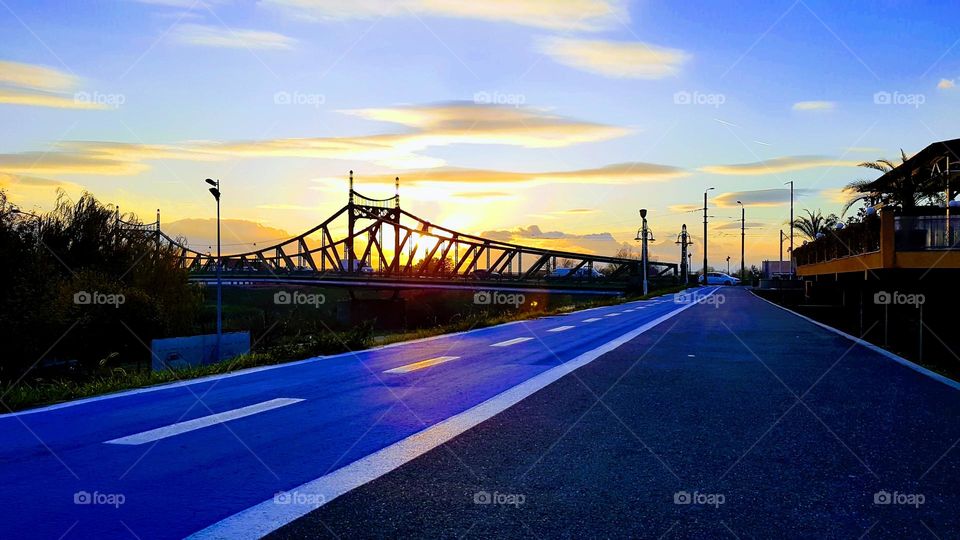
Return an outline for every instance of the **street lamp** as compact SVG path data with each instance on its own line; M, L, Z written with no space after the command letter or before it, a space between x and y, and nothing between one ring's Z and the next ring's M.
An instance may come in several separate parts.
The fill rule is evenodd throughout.
M708 217L707 212L708 208L707 203L707 192L715 189L715 187L709 187L704 192L703 221L703 267L704 285L707 285L707 269L708 263L707 240L707 229Z
M742 202L738 200L737 202L741 207L741 266L740 279L743 280L745 279L745 260L744 256L745 250L745 207Z
M649 291L648 284L648 242L654 241L652 233L648 228L646 219L647 211L646 209L640 209L639 213L642 219L642 227L638 234L637 240L642 240L641 257L641 263L643 268L642 272L643 280L643 294L647 295Z
M729 276L730 272L730 256L728 256L726 257L727 267L727 273Z
M217 210L217 250L216 269L217 287L216 322L217 334L215 352L215 362L219 362L221 358L222 326L222 282L221 269L222 265L221 254L221 234L220 211L220 181L208 178L204 181L213 187L208 190L216 200Z

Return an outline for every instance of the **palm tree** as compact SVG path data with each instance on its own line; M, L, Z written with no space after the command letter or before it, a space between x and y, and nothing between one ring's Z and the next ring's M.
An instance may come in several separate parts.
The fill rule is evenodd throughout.
M811 241L816 240L819 234L825 234L830 230L836 227L839 219L835 214L831 214L823 216L820 210L812 211L806 208L806 216L800 216L795 219L793 225L802 234Z
M851 182L845 186L844 190L853 192L853 196L846 202L842 210L841 216L845 215L850 208L861 202L871 206L882 205L898 206L902 208L912 208L922 204L935 202L939 200L938 188L932 184L933 179L928 177L917 177L902 175L895 177L888 188L881 190L867 188L874 181L861 179ZM859 163L858 166L878 171L885 175L899 166L886 158L873 161ZM901 148L901 164L906 162L909 158Z

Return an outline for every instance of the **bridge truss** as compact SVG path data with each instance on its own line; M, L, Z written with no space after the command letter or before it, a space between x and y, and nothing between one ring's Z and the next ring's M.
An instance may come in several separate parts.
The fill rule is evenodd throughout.
M453 279L474 278L512 280L524 282L544 280L562 282L596 280L594 270L604 270L602 280L609 282L634 280L642 273L640 260L563 251L520 245L463 233L432 223L405 210L400 206L399 183L397 178L395 196L385 199L371 199L354 190L353 172L351 171L348 203L321 223L300 235L270 246L245 252L221 256L223 273L234 276L241 275L272 277L314 277L325 276L375 279L380 278L440 278ZM199 251L168 235L161 229L159 211L156 222L143 224L119 223L128 232L154 235L159 243L167 243L178 252L178 265L197 277L215 273L217 255ZM652 277L676 277L678 264L650 261L649 272ZM557 273L558 268L569 269Z

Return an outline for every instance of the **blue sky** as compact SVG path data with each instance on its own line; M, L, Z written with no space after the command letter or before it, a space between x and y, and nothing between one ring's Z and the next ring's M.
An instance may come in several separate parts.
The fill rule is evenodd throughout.
M768 192L793 179L801 192L797 207L839 211L844 183L874 176L856 162L914 152L933 141L952 138L960 90L952 83L960 74L960 31L948 22L960 19L960 7L943 2L874 1L660 2L498 0L471 4L449 0L314 0L210 1L179 0L60 2L3 0L0 10L0 113L0 186L25 207L49 208L59 187L74 197L84 190L146 216L159 206L167 221L212 217L201 180L211 175L225 180L225 216L235 220L237 238L304 230L344 203L346 170L353 169L370 195L389 195L385 180L399 174L407 208L436 222L476 232L510 233L515 241L607 252L634 241L638 207L649 208L651 224L662 239L672 240L684 221L698 232L696 207L706 187L716 186L711 255L739 257L739 234L726 228L739 214L735 199L748 203L748 264L777 255L777 231L788 216L782 192ZM664 259L675 259L673 241L663 241L653 251ZM202 236L206 231L185 227L184 234Z

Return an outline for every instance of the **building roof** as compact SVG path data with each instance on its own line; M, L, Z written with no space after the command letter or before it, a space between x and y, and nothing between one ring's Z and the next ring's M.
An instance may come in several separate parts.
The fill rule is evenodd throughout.
M900 165L864 187L864 190L883 191L893 186L898 179L920 175L935 178L942 178L945 185L948 178L954 178L960 174L960 138L932 143Z

